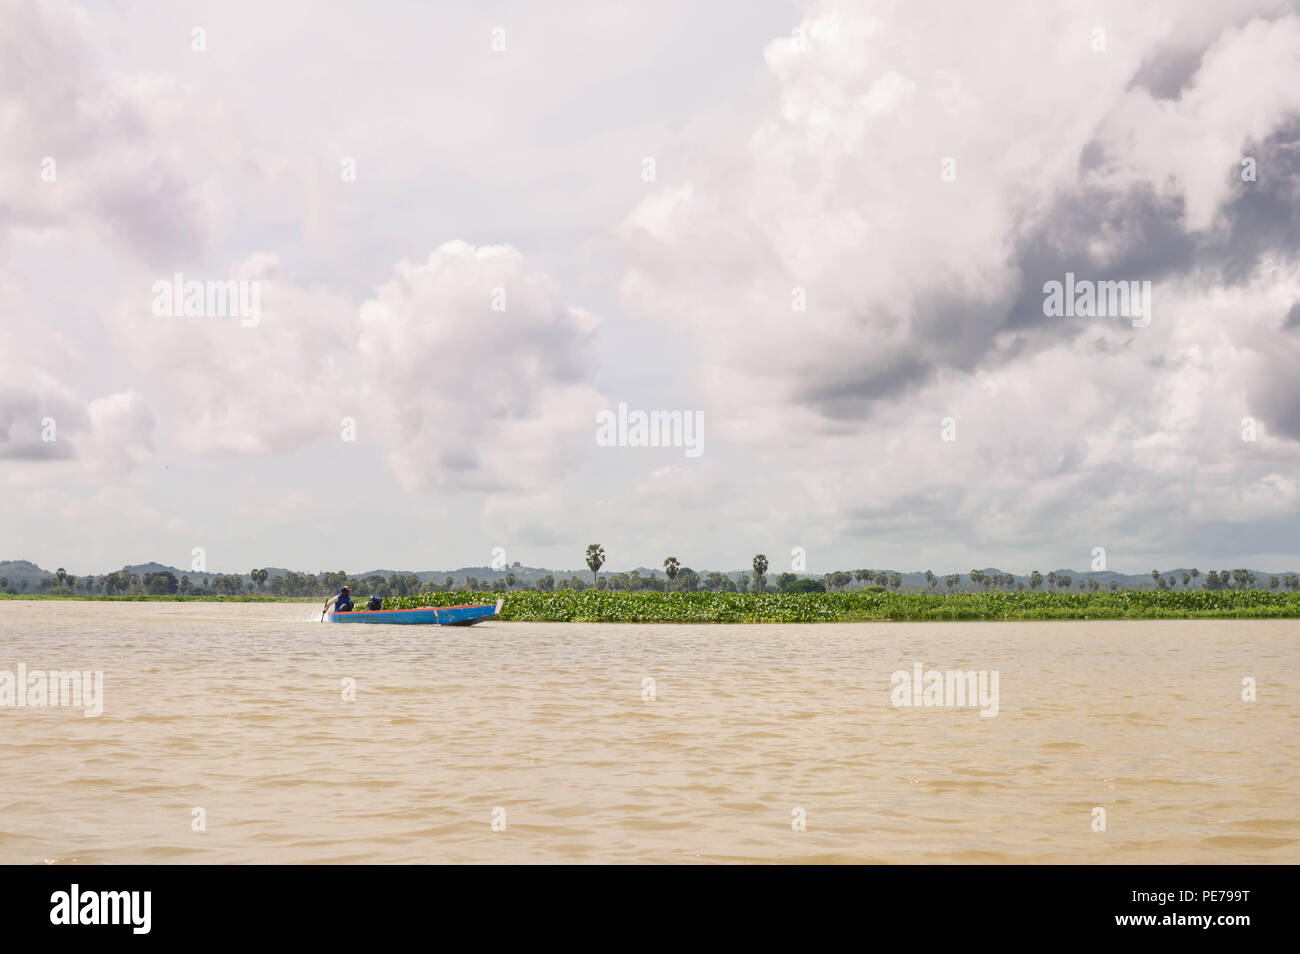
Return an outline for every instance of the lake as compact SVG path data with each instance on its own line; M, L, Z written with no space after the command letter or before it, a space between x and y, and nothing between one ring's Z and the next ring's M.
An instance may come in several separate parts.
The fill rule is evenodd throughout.
M665 626L493 622L470 628L323 625L309 604L6 602L0 622L0 677L11 672L9 703L0 708L0 863L484 862L1300 863L1300 621L1176 621ZM102 672L102 699L67 705L16 705L19 666L28 676L52 670ZM922 705L921 689L900 682L921 669L996 674L996 705ZM1243 679L1254 679L1255 700L1243 700Z

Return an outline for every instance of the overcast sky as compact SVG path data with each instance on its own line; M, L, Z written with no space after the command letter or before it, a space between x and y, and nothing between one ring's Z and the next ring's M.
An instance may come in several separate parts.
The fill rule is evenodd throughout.
M526 565L580 567L586 543L604 544L612 571L677 558L696 568L740 569L760 550L780 573L800 546L811 570L1089 567L1096 546L1120 573L1181 566L1295 569L1300 551L1300 11L1283 0L946 3L655 2L640 3L5 2L0 14L0 555L85 575L151 559L188 568L194 546L206 549L208 569L426 569L488 564L495 546ZM1151 282L1150 319L1046 316L1044 283L1076 279ZM703 416L700 449L598 445L597 415L620 406ZM241 280L260 295L259 317L157 315L155 282Z

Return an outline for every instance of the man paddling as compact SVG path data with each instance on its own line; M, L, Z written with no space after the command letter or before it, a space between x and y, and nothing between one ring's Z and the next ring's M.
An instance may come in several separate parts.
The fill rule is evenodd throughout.
M324 607L324 612L330 612L332 607L335 613L350 612L353 608L353 603L350 596L350 589L347 585L343 586L338 595L327 600Z

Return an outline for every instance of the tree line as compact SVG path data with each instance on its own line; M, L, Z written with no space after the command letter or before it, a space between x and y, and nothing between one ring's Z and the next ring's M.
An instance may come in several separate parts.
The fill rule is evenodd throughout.
M712 572L703 577L674 556L666 557L663 563L666 580L660 581L657 577L641 578L638 571L599 577L599 571L606 561L604 546L592 543L586 550L586 562L593 575L592 585L578 580L566 581L562 588L581 589L589 585L616 590L650 589L692 592L697 590L735 592L766 592L769 561L765 554L756 554L751 561L753 576L743 574L735 581L725 574ZM1045 575L1035 568L1024 581L1010 573L989 573L974 568L966 575L955 573L940 576L927 569L924 573L925 589L933 593L952 592L967 579L974 590L981 592L992 590L1017 591L1058 590L1098 591L1103 585L1095 578L1077 578L1052 571ZM840 592L857 582L862 588L899 591L903 585L902 575L897 572L861 568L826 572L820 580L788 572L779 574L775 580L777 592ZM1209 571L1201 588L1209 590L1247 590L1259 587L1258 575L1246 569ZM1293 591L1300 589L1300 576L1293 574L1269 575L1267 586L1271 590L1282 588ZM1157 589L1177 589L1180 579L1177 574L1153 570L1151 576ZM1184 589L1195 588L1201 575L1198 568L1181 572L1181 583ZM1120 588L1119 581L1110 579L1108 589L1114 591Z
M166 570L139 575L124 568L101 576L74 577L60 566L52 576L40 579L36 592L67 594L219 596L266 595L277 597L318 597L332 595L346 585L358 596L403 597L438 591L496 589L503 583L507 592L518 587L542 591L600 589L620 591L767 593L769 562L765 554L756 554L751 561L752 574L741 574L737 579L720 572L699 573L673 556L664 558L662 578L654 571L643 577L639 570L601 575L607 554L600 544L588 545L584 559L593 576L590 583L576 576L564 579L548 573L529 588L510 571L497 581L482 581L469 574L458 583L450 574L441 582L424 582L415 574L352 576L341 570L313 574L288 571L272 576L267 568L254 568L245 578L237 574L178 575ZM924 589L932 593L952 593L967 580L974 591L1016 591L1063 590L1096 591L1102 587L1099 580L1033 570L1024 581L1009 573L988 574L974 568L966 575L955 573L940 576L926 569ZM776 575L774 590L780 593L844 591L855 583L866 589L900 591L904 581L898 572L862 568L827 572L819 579L787 572ZM1244 590L1261 588L1257 574L1245 569L1209 571L1202 584L1200 569L1193 568L1178 574L1151 570L1154 587L1163 590L1202 588L1208 590ZM1270 575L1266 582L1268 589L1300 590L1300 575ZM0 591L12 594L29 591L27 579L12 587L6 577L0 577ZM1116 591L1120 584L1112 578L1107 587Z

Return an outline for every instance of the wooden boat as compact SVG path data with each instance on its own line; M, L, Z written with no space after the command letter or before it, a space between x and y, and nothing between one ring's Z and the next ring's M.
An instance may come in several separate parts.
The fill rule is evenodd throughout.
M327 614L327 621L333 623L361 623L410 625L415 624L457 626L469 626L499 615L505 600L500 598L495 605L490 604L441 607L424 607L412 609L371 611L358 609L348 612Z

